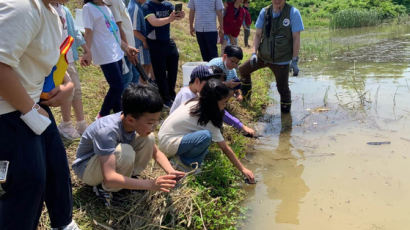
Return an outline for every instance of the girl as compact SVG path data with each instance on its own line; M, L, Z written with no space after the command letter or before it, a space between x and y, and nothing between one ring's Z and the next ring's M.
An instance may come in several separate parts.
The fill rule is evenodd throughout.
M239 170L246 176L251 183L254 183L254 177L253 172L243 166L227 143L225 141L220 130L223 123L224 109L230 96L230 89L218 79L210 79L201 90L199 99L192 99L178 107L163 123L158 134L159 140L159 148L166 153L168 157L176 155L185 166L192 166L196 164L200 165L208 152L211 141L217 142L219 147L234 165Z
M105 97L100 111L97 118L110 114L111 109L115 113L121 111L121 94L123 90L122 78L123 70L125 72L130 71L125 67L123 67L123 61L124 53L122 49L129 54L136 55L137 50L121 40L119 29L109 8L104 4L103 0L84 0L83 13L83 21L85 29L85 38L87 47L92 51L85 54L81 61L82 65L89 65L91 62L91 58L95 65L99 64L110 87Z
M80 45L83 49L85 54L86 53L90 52L85 44L85 41L80 31L76 28L74 24L74 20L71 13L68 8L61 4L56 3L52 5L56 10L60 17L63 27L63 41L69 35L76 39L75 40L70 50L66 56L69 64L67 72L74 84L74 91L72 99L68 101L61 106L62 122L58 125L58 129L61 135L70 140L72 140L80 137L85 130L87 126L87 124L84 118L82 99L81 86L78 74L74 62L78 60L78 54L77 50ZM71 107L73 107L76 119L76 128L73 127L71 120ZM67 0L66 0L61 1L66 4Z

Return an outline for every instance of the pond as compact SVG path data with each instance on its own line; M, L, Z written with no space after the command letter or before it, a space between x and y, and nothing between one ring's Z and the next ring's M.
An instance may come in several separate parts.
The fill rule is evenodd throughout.
M300 64L300 77L290 77L290 85L292 93L292 114L281 116L278 103L279 99L275 81L271 86L272 97L276 102L269 107L262 121L257 124L257 129L261 135L254 151L247 156L247 166L255 172L258 183L254 185L245 185L248 197L243 206L248 208L244 222L240 224L239 229L294 229L313 230L320 229L403 229L410 224L410 25L395 26L390 25L377 28L358 29L329 32L328 36L334 46L345 44L354 48L339 53L326 61L313 61Z

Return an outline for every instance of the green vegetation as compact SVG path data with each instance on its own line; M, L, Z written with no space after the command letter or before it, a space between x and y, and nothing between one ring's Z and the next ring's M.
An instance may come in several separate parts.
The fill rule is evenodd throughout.
M378 19L389 19L398 17L401 15L410 13L410 0L325 0L288 0L287 2L300 10L304 23L305 27L320 26L329 26L333 15L345 10L353 13L347 14L351 17L357 16L361 17L370 14L374 18L373 14L376 14ZM250 12L254 22L257 18L261 9L267 5L271 4L271 0L264 0L260 1L250 1ZM347 20L353 21L357 19L349 18ZM356 23L350 24L356 27ZM354 10L359 11L356 14ZM362 21L364 19L358 19Z
M330 21L330 27L333 28L348 28L359 27L372 26L376 25L380 23L380 19L382 15L378 12L374 10L364 10L350 9L346 9L348 10L343 10L338 12L333 16L332 17Z

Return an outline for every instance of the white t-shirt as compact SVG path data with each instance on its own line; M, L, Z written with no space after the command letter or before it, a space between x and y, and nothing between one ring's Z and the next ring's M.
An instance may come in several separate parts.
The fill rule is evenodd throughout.
M45 77L49 74L53 67L57 62L59 57L62 32L61 30L62 26L58 14L53 8L47 9L42 0L21 1L11 0L0 0L0 62L10 66L18 73L18 79L30 97L36 102L38 102L43 88ZM0 115L17 110L0 97Z
M212 137L212 141L217 142L225 141L219 128L215 126L210 122L205 126L198 125L198 117L192 116L190 114L190 108L198 103L198 101L193 101L191 102L182 104L171 114L168 117L164 122L161 127L158 134L159 142L159 146L160 150L164 152L168 157L175 155L179 147L181 141L184 135L197 131L202 130L210 130Z
M120 45L115 38L111 30L114 30L117 35L118 39L120 39L120 34L114 18L110 10L107 6L96 6L88 3L83 6L83 19L84 27L92 30L93 32L91 48L92 59L95 65L100 65L107 64L119 61L123 58L124 54L121 49ZM111 28L111 24L105 18L103 14L97 7L99 7L104 13L112 22L115 28Z
M111 10L116 22L121 22L121 26L125 34L128 44L134 47L135 47L135 42L134 38L133 29L130 16L126 7L122 0L105 0L106 4L109 5L110 10Z
M66 12L63 8L61 4L58 4L58 5L56 8L53 4L53 6L56 10L60 18L60 20L62 23L63 34L62 38L61 43L63 43L65 39L69 36L68 31L66 16ZM66 55L67 60L70 64L74 62L73 52L72 52L71 48L70 48Z
M193 98L197 97L197 94L196 94L190 90L189 86L187 86L182 88L181 88L177 95L176 96L174 101L170 110L170 114L175 110L183 103L184 103L189 100Z

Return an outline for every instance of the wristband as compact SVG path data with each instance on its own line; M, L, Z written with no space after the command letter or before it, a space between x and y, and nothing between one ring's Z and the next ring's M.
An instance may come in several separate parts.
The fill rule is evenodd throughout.
M25 114L20 116L20 117L25 123L35 134L40 135L44 132L47 127L51 124L51 120L47 117L40 114L38 111L41 107L36 103L35 103L32 108L29 112Z

